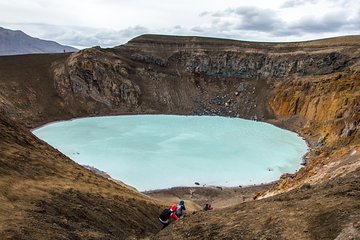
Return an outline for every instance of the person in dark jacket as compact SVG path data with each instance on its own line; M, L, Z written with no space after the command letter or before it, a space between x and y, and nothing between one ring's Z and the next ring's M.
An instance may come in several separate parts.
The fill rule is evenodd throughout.
M212 210L213 208L211 205L211 204L206 203L203 208L204 211Z
M174 204L168 209L164 209L160 215L159 218L159 220L163 225L162 229L169 225L172 220L177 220L179 219L176 214L177 206L178 205Z

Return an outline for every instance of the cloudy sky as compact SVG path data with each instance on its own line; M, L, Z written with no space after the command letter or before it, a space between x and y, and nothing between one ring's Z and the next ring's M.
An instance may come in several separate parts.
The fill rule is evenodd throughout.
M80 47L87 47L99 45L103 47L110 47L125 43L132 38L141 34L148 33L180 35L205 36L257 41L298 41L345 35L360 34L360 0L55 0L0 0L0 26L12 29L19 29L32 36L56 41L60 43Z

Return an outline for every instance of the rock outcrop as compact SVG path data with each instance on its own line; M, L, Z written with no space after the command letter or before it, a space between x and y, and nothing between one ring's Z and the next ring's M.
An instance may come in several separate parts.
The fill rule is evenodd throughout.
M355 170L360 166L360 157L359 153L360 147L360 73L352 71L312 78L293 79L281 85L269 102L278 119L282 119L285 122L295 118L294 116L302 121L301 125L296 128L293 124L293 129L297 131L309 141L311 150L307 155L304 162L305 166L296 174L288 177L284 176L278 184L270 191L270 195L294 188L309 183L316 183L328 180Z
M138 100L141 93L139 86L135 84L127 78L128 74L127 65L122 62L116 55L104 52L95 48L93 49L89 49L72 55L67 59L66 64L62 69L55 69L55 86L61 98L74 97L84 99L89 98L94 101L98 102L110 108L115 108L121 105L131 108L135 108L138 107Z

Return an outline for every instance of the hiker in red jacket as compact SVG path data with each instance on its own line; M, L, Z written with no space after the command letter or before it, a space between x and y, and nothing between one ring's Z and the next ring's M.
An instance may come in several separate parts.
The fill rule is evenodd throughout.
M212 208L211 204L206 203L203 208L204 211L213 210L213 206Z
M168 209L164 209L160 215L159 218L159 220L163 225L162 229L169 225L172 220L177 220L179 219L176 214L177 206L178 205L174 204Z

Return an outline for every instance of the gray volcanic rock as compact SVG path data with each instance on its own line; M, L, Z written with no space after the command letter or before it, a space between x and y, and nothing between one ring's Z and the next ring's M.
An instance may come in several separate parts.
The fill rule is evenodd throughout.
M182 37L151 35L142 35L130 41L125 45L116 48L125 51L136 52L136 58L132 58L133 60L156 65L170 67L175 64L180 65L184 68L186 72L193 74L199 74L207 77L248 79L281 78L287 77L293 75L302 76L327 74L342 71L352 65L360 59L355 53L359 45L352 41L348 44L341 45L336 42L336 38L329 40L304 42L294 43L262 43L238 41L197 37ZM326 45L331 43L331 47Z
M110 49L93 48L80 51L70 56L65 63L57 65L54 71L54 84L63 101L69 105L80 100L87 104L88 112L98 112L98 104L102 105L102 114L106 114L105 109L113 113L167 113L219 115L261 120L274 118L273 111L267 106L273 90L290 79L320 76L342 72L352 67L359 62L360 57L356 52L359 46L358 37L353 37L294 43L259 43L207 38L195 37L182 37L151 35L144 35L136 38L123 45Z
M0 55L17 55L21 54L44 53L55 53L70 52L74 52L78 50L78 49L69 46L65 46L53 41L44 40L32 37L19 30L14 31L0 27Z

